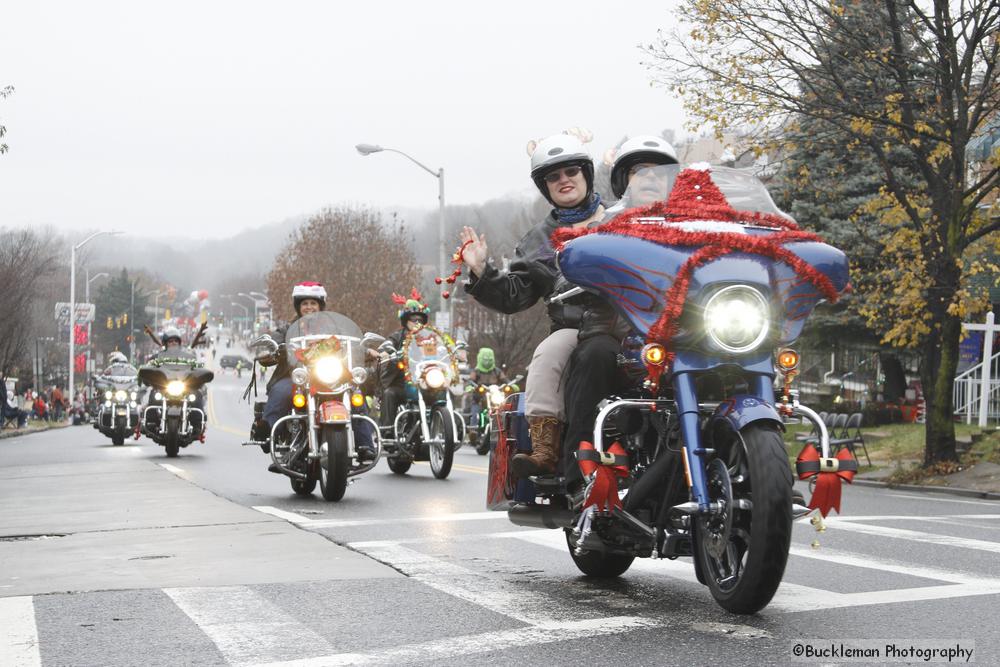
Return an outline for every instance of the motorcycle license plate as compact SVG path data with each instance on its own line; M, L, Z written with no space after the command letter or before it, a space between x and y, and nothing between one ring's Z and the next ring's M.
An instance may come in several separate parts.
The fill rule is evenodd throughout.
M350 415L345 405L339 401L332 400L323 402L320 407L320 420L324 423L348 423L350 420Z

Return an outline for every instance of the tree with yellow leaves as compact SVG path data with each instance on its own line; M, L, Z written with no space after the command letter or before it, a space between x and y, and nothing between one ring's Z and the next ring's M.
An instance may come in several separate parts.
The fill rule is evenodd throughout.
M879 165L877 191L858 211L876 217L882 229L882 261L875 267L856 267L853 278L864 304L861 311L889 344L920 349L922 385L927 406L925 465L956 458L952 398L962 319L985 307L985 296L970 286L974 273L988 270L981 247L994 242L1000 219L987 215L982 204L994 196L1000 184L1000 160L995 153L987 167L971 171L966 146L987 128L1000 104L997 70L1000 47L1000 0L684 0L678 11L681 23L648 49L658 79L682 97L695 123L713 125L719 133L731 127L748 128L759 149L789 155L820 142L836 142ZM801 131L806 120L811 131Z

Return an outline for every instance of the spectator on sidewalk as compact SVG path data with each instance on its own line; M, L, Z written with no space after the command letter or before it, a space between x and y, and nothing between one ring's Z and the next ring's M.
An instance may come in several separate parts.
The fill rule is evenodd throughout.
M63 418L65 409L67 408L67 402L59 386L58 385L54 385L50 394L50 407L53 421L61 421Z

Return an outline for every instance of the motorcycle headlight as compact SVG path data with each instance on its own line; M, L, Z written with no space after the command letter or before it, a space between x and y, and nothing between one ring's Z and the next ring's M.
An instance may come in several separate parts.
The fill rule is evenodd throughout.
M109 390L105 392L105 399L110 400L113 396L113 392Z
M733 285L717 291L708 301L705 307L704 316L706 330L713 343L724 351L734 354L746 353L758 347L767 336L770 326L769 310L767 301L757 289L741 285Z
M115 400L119 402L124 402L127 398L127 393L123 390L117 390L114 395Z
M305 385L308 380L308 371L303 368L295 368L291 374L291 378L294 384L299 385Z
M315 362L313 369L316 376L323 383L329 385L335 384L344 374L344 366L342 362L338 357L331 356L321 358Z
M435 389L439 389L445 386L448 377L442 368L435 366L428 369L424 374L424 380L428 387Z
M367 380L368 374L366 369L362 367L356 367L351 370L352 378L353 382L357 385L362 385Z
M490 394L490 399L492 404L496 406L502 405L505 400L505 396L502 390L497 387L491 387Z
M185 386L183 382L178 380L175 380L168 383L166 387L166 393L171 396L176 397L181 396L185 390Z
M137 400L138 395L136 391L132 391L130 395L130 398L133 402Z

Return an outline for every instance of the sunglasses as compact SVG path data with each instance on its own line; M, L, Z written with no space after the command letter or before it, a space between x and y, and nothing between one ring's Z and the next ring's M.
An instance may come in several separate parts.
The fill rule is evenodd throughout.
M550 172L545 175L544 179L547 183L552 184L559 182L563 177L564 174L566 178L575 178L583 169L579 166L571 166L565 168Z
M647 175L658 175L658 172L652 171L652 170L661 165L650 163L639 163L630 168L627 173L627 177L630 178L643 171L647 171Z

